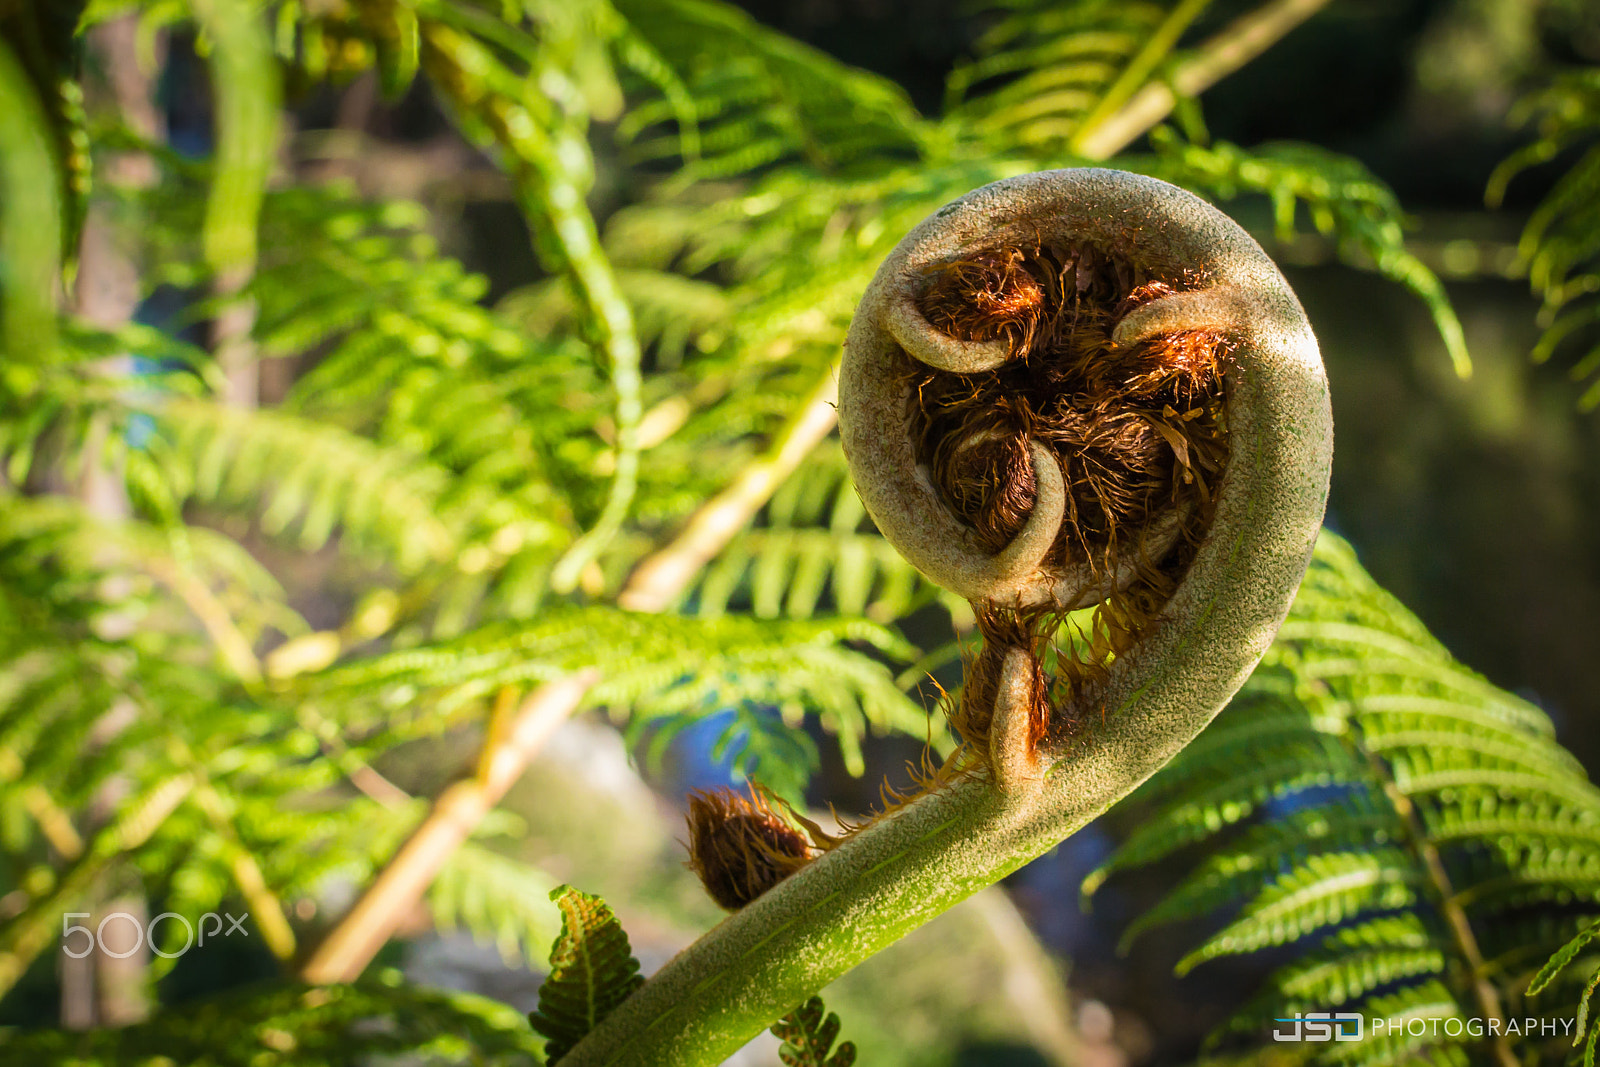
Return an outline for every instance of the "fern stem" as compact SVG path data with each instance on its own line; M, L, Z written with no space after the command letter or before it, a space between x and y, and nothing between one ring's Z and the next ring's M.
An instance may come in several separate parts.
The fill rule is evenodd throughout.
M257 315L256 301L244 292L252 276L251 267L233 266L219 274L212 285L212 296L219 303L210 326L210 340L213 356L225 384L222 399L230 407L252 409L259 406L260 395L258 349L252 337Z
M1167 16L1080 123L1068 144L1069 151L1078 155L1087 155L1084 145L1097 128L1120 109L1139 88L1147 83L1158 66L1172 50L1189 26L1210 4L1210 0L1183 0Z
M354 786L367 797L387 808L397 808L412 799L410 793L396 785L367 762L350 751L337 725L308 705L303 704L297 711L297 718L302 728L315 739L323 754L336 764Z
M1486 966L1468 917L1456 898L1456 894L1441 857L1412 801L1400 788L1384 759L1365 745L1358 723L1355 727L1351 742L1358 749L1381 786L1403 829L1408 849L1413 853L1426 876L1426 890L1447 927L1459 958L1459 979L1485 1021L1484 1038L1499 1067L1520 1067L1505 1035L1503 1006L1498 991L1485 975ZM1489 1026L1488 1020L1496 1020L1499 1025Z
M589 669L543 685L518 705L509 701L497 711L473 777L456 783L439 794L429 813L349 911L319 943L300 968L300 978L314 985L356 980L401 921L417 905L442 866L476 828L515 781L554 731L579 707L599 673Z
M1076 149L1088 159L1104 159L1116 154L1167 116L1175 107L1179 96L1193 97L1239 69L1328 4L1329 0L1275 0L1241 17L1198 46L1193 56L1178 62L1169 79L1148 81L1113 113L1109 113L1091 127L1086 120L1075 138Z
M618 604L629 611L665 612L695 577L749 522L783 482L831 432L837 420L838 366L834 363L765 453L742 469L730 485L697 510L674 540L638 564L618 597Z
M237 407L256 407L259 392L256 348L251 338L256 316L255 301L242 292L253 276L257 253L257 228L263 196L273 160L279 96L278 74L263 25L251 6L236 0L198 0L192 5L197 19L212 44L210 63L216 94L216 148L202 234L206 261L214 273L213 291L221 305L211 325L214 356L227 381L227 401Z
M279 77L265 30L252 5L242 0L195 0L191 5L198 23L210 41L212 81L216 95L216 150L202 233L206 262L221 277L247 279L253 270L257 252L257 224L266 183L272 165L279 97Z

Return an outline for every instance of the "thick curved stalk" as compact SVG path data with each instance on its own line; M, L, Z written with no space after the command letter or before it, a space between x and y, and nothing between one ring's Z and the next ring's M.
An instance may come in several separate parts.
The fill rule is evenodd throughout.
M1208 533L1159 618L1113 666L1101 698L1107 712L1062 752L1032 752L1025 717L1006 705L1008 664L994 711L989 768L931 792L868 827L739 911L661 969L561 1061L564 1067L714 1064L813 992L910 930L1055 846L1140 784L1198 734L1240 686L1276 633L1305 569L1324 508L1331 455L1331 421L1321 360L1302 309L1274 265L1240 228L1201 200L1166 183L1113 171L1077 170L1028 175L985 187L935 213L897 246L868 290L851 328L841 380L840 425L857 488L885 534L917 565L981 570L991 565L930 491L902 434L908 356L891 334L886 312L927 281L928 268L1007 241L1071 240L1138 263L1158 275L1194 283L1116 335L1120 345L1148 328L1201 327L1227 332L1233 345L1225 395L1230 457ZM1057 599L1063 595L1053 574L1042 579Z

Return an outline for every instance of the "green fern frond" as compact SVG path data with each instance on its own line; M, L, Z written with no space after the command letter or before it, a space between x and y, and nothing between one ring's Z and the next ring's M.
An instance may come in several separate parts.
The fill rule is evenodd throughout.
M540 990L539 1008L529 1016L533 1029L546 1038L545 1057L553 1065L644 982L623 928L604 901L564 885L549 893L562 912L562 930L550 954L551 972Z
M1148 172L1205 195L1227 200L1245 192L1270 197L1280 238L1288 239L1295 233L1298 210L1304 207L1316 232L1335 241L1340 258L1355 266L1370 269L1412 291L1427 307L1458 375L1469 376L1471 367L1462 327L1438 277L1405 247L1402 213L1396 196L1359 161L1310 145L1286 143L1265 145L1249 150L1224 142L1204 146L1181 138L1165 126L1150 134L1156 157Z
M1414 904L1416 874L1397 848L1309 855L1286 874L1270 882L1247 905L1241 917L1186 956L1176 966L1181 975L1201 962L1227 955L1250 953L1268 946L1293 942L1326 926L1335 925L1370 911L1394 911Z
M1205 1045L1208 1050L1228 1040L1272 1030L1284 1016L1303 1011L1339 1011L1376 990L1423 977L1444 975L1447 955L1438 947L1436 932L1429 930L1415 913L1370 919L1327 936L1319 949L1277 970L1269 980L1269 987L1211 1032Z
M1569 965L1586 946L1600 936L1600 921L1596 921L1577 934L1548 959L1530 982L1526 991L1530 996L1540 993L1552 983L1565 967Z
M1166 923L1211 916L1213 928L1177 964L1181 973L1218 957L1278 946L1292 957L1208 1040L1223 1062L1256 1060L1247 1044L1299 1011L1358 1011L1375 1027L1361 1042L1302 1049L1310 1063L1389 1066L1417 1056L1439 1063L1476 1062L1487 1054L1530 1055L1548 1035L1507 1031L1503 1014L1493 1035L1465 1027L1467 1017L1488 1018L1518 995L1529 974L1578 934L1565 959L1577 958L1600 908L1600 797L1576 761L1556 744L1546 715L1456 664L1410 613L1366 576L1348 545L1324 532L1288 620L1255 676L1217 722L1129 801L1141 814L1136 827L1084 887L1090 893L1112 872L1200 851L1193 870L1129 930L1129 938ZM1543 984L1578 990L1551 966Z
M369 706L372 721L391 721L399 704L410 704L447 719L502 686L536 684L591 666L605 666L605 675L589 693L594 702L629 710L633 730L664 718L685 722L725 709L762 706L816 711L824 728L836 736L849 766L859 772L862 766L859 745L868 728L925 737L927 715L896 686L892 672L876 659L849 646L855 642L903 662L915 653L892 629L859 619L759 620L742 617L696 620L595 608L547 611L533 624L495 623L449 640L381 654L296 678L296 693L353 708ZM805 756L805 748L764 750L765 759L787 762L784 754ZM790 773L805 774L803 763Z
M1600 67L1563 70L1520 103L1513 117L1536 126L1536 138L1503 162L1491 176L1485 197L1492 207L1499 204L1511 179L1524 169L1550 161L1579 145L1589 146L1528 218L1519 243L1519 256L1534 291L1544 299L1540 322L1545 331L1532 352L1536 363L1550 359L1558 349L1572 342L1591 343L1570 370L1571 379L1582 384L1600 371L1600 344L1595 344L1595 324L1600 321L1600 303L1592 298L1600 288L1600 210L1596 206L1600 183L1600 94ZM1580 405L1588 411L1600 406L1600 381L1593 381L1580 397Z
M632 307L641 345L654 346L657 370L677 370L692 347L697 349L721 333L731 312L728 294L716 284L660 270L617 270L617 283ZM545 338L572 331L582 322L582 311L567 279L553 279L505 295L496 310L519 325L530 337Z
M524 606L528 573L543 571L576 534L569 488L607 448L591 431L597 408L571 399L593 395L597 381L580 344L569 337L547 342L525 337L513 320L480 306L488 283L439 251L424 210L406 202L365 203L338 189L301 187L268 194L262 214L260 266L249 291L258 305L257 339L265 355L300 358L316 353L316 366L296 382L284 409L261 416L292 432L295 417L317 420L352 477L365 462L396 475L395 490L427 501L403 533L375 510L384 492L370 478L365 488L338 475L315 485L323 505L292 513L292 498L271 513L274 524L295 525L302 545L316 547L339 525L363 550L413 573L431 560L456 559L465 575L483 575L489 599ZM216 479L229 451L162 457L160 440L128 452L129 484L135 498L152 511L170 513L178 506L168 481L183 495L202 473ZM181 180L174 179L140 197L140 207L180 232L194 209ZM318 465L313 452L287 457L274 475L257 462L274 450L258 436L258 447L228 474L241 479L236 504L250 502L251 471L274 478ZM169 382L140 378L141 393L154 383L166 394L185 383L174 375ZM151 250L166 263L179 262L193 250ZM249 437L250 417L236 425L224 418L221 429ZM503 569L511 569L516 590L494 588ZM272 496L270 484L256 486L256 499ZM142 405L158 413L164 400Z
M924 125L899 85L847 65L762 26L733 5L710 0L621 0L616 6L636 34L649 43L684 86L695 110L697 143L688 146L678 131L660 133L663 123L677 120L677 109L669 100L637 106L619 128L641 159L683 158L682 179L726 178L797 158L824 171L865 157L915 153L925 135Z
M847 616L863 615L881 621L901 618L936 595L936 591L874 531L864 533L865 511L845 472L842 453L833 440L818 449L776 492L760 518L760 525L735 538L684 595L693 610L703 618L717 618L727 613L736 596L759 618L810 618L827 608Z
M1469 1032L1466 1024L1470 1011L1464 1010L1458 998L1439 980L1429 979L1391 994L1370 998L1362 1009L1371 1021L1371 1030L1350 1057L1351 1062L1365 1064L1398 1063L1419 1059L1430 1062L1466 1064L1472 1062L1465 1045L1473 1044L1473 1039L1461 1037ZM1446 1023L1451 1020L1457 1021L1456 1034L1452 1036ZM1418 1027L1408 1026L1414 1019L1425 1024ZM1383 1032L1378 1034L1377 1020L1382 1020Z
M1132 923L1123 936L1124 947L1146 931L1157 926L1206 915L1240 899L1253 898L1280 874L1312 851L1340 852L1369 844L1384 845L1391 822L1383 810L1355 800L1346 807L1302 811L1251 826L1237 846L1206 861L1174 889ZM1101 875L1085 890L1089 892L1100 882Z
M448 557L460 542L439 516L448 476L421 457L379 445L335 426L269 410L245 411L197 401L171 401L151 411L161 427L173 497L258 510L263 531L273 535L294 531L303 550L319 549L339 528L356 545L411 571Z
M1085 892L1091 892L1112 872L1156 861L1254 815L1267 803L1311 788L1347 785L1359 780L1357 768L1340 758L1339 748L1322 738L1310 738L1290 744L1254 750L1248 768L1241 772L1237 760L1226 768L1220 766L1197 786L1178 791L1178 802L1161 807L1155 816L1143 822L1103 866L1086 879Z
M371 984L309 988L296 984L241 990L163 1011L150 1021L123 1028L86 1032L12 1028L0 1035L0 1056L17 1063L73 1062L89 1067L137 1067L153 1063L270 1063L284 1067L314 1067L319 1064L350 1063L372 1055L445 1067L518 1067L543 1062L536 1039L517 1010L484 997L403 986L397 972L387 971Z
M1192 19L1196 5L1104 0L1068 5L1008 0L976 7L975 14L994 13L1000 16L975 43L976 59L956 66L946 81L946 120L985 143L1021 147L1038 154L1059 154L1081 131L1085 120L1121 103L1109 93L1126 76L1137 89L1176 41L1155 38L1175 8Z
M834 1045L840 1029L840 1020L836 1013L827 1012L821 998L813 996L787 1016L772 1025L771 1033L782 1041L778 1056L787 1067L852 1067L856 1058L856 1047L848 1041Z
M452 853L429 889L428 903L434 922L441 929L465 930L476 938L493 943L508 963L520 960L541 968L548 961L548 947L560 935L559 909L550 903L556 881L538 870L485 847L469 842Z
M1595 938L1600 936L1600 921L1588 925L1547 959L1526 988L1527 995L1535 996L1549 989ZM1587 979L1582 981L1582 988L1572 1026L1574 1048L1582 1041L1584 1046L1583 1059L1586 1067L1592 1067L1600 1027L1589 1027L1589 1017L1593 995L1600 986L1600 967L1593 967ZM1583 1041L1587 1032L1588 1040Z

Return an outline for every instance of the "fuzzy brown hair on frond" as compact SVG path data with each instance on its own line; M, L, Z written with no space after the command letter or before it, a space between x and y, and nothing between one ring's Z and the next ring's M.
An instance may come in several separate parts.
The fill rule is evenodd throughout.
M1049 638L1059 624L1053 614L1022 612L984 606L977 611L977 628L982 637L981 647L967 659L961 698L948 713L950 727L976 758L987 763L990 746L990 731L997 701L1002 669L1009 650L1024 649L1033 665L1032 685L1028 699L1028 747L1035 751L1046 741L1051 729L1050 682L1043 667Z
M799 815L791 806L752 781L747 795L729 788L691 792L688 797L689 867L699 878L712 900L730 912L740 909L810 862L818 853L834 846L839 839L822 831L816 823Z
M974 528L985 548L996 552L1011 542L1026 522L1036 490L1027 444L1030 436L1050 446L1060 459L1070 488L1069 514L1054 554L1059 564L1075 552L1105 567L1158 512L1207 500L1225 454L1220 385L1225 341L1213 331L1186 331L1119 348L1110 341L1116 324L1130 310L1175 290L1168 282L1139 279L1131 266L1088 249L1005 251L948 265L931 284L922 309L932 325L955 323L963 340L1015 335L1029 343L996 371L963 375L916 365L909 413L918 451L947 505ZM974 264L1005 264L1011 275L1025 277L1040 300L1024 328L1006 314L987 329L977 323L997 301L995 285ZM973 283L965 318L955 312L967 283ZM1035 280L1035 273L1054 279L1047 285Z
M1035 265L1018 248L982 254L946 265L936 278L920 304L926 321L943 333L964 341L1006 340L1013 359L1030 351L1048 303L1045 287L1049 279L1036 277L1029 269Z
M1211 329L1174 332L1122 347L1111 341L1119 320L1143 304L1195 284L1201 279L1152 277L1145 269L1089 246L996 249L951 263L936 271L919 306L930 324L962 340L1007 339L1012 357L996 370L961 375L917 364L912 372L908 416L918 457L947 506L973 529L983 548L998 553L1023 530L1037 494L1029 440L1045 444L1058 457L1068 489L1067 514L1045 566L1065 572L1069 561L1086 559L1098 575L1133 565L1135 580L1075 624L1071 640L1055 641L1063 617L980 609L979 628L987 643L972 663L963 697L950 720L968 748L983 751L986 737L984 686L993 687L1006 646L1032 648L1053 722L1039 730L1041 742L1090 712L1096 683L1157 616L1204 536L1227 455L1222 382L1229 353L1225 336ZM1144 537L1161 519L1182 523L1174 547L1153 557Z
M1028 699L1028 746L1033 751L1062 742L1064 721L1053 712L1059 685L1048 669L1053 654L1050 642L1061 621L1055 613L1040 611L1013 611L986 604L977 610L976 627L981 640L969 642L963 651L963 687L954 695L930 678L939 693L938 707L961 744L942 763L934 763L932 745L925 746L919 763L910 765L910 789L897 789L886 781L880 787L881 809L858 823L843 823L847 835L925 795L967 778L991 764L991 732L1006 654L1014 648L1026 651L1034 668Z

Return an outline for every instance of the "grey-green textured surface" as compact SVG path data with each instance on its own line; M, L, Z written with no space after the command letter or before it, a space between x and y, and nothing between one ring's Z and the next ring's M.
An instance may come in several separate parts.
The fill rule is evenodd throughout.
M1220 325L1236 339L1226 390L1230 456L1211 529L1179 589L1139 647L1112 666L1107 718L1052 762L1038 788L1000 790L980 776L922 798L863 831L724 922L669 963L562 1061L568 1067L713 1064L812 992L903 934L1057 844L1137 786L1194 737L1233 694L1270 644L1304 572L1325 503L1333 440L1326 385L1314 338L1298 302L1267 255L1231 220L1189 193L1149 178L1103 170L1049 171L994 183L946 206L910 233L880 269L852 323L841 382L841 429L858 488L887 536L919 567L939 549L927 542L965 529L940 507L943 521L920 502L906 510L927 525L900 526L879 510L919 487L904 430L904 406L883 376L895 374L903 356L878 315L889 293L920 277L923 265L1022 235L1072 238L1139 261L1160 276L1202 278L1208 296L1157 301L1117 339L1182 325Z

